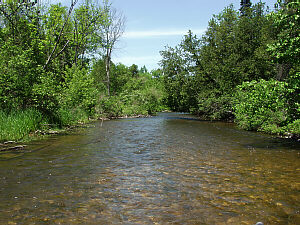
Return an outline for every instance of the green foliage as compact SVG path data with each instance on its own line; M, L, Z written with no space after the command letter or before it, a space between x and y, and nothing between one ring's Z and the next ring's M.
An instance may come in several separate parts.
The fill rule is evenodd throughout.
M289 133L294 134L299 136L300 134L300 119L297 119L287 125L286 130Z
M122 64L110 63L109 75L107 69L107 61L110 57L113 40L105 40L105 34L117 23L122 24L122 18L112 21L113 12L106 0L103 7L95 2L88 0L69 13L69 9L59 4L41 8L36 4L9 1L0 5L0 140L20 139L40 126L42 120L64 126L86 121L91 117L107 116L112 117L153 114L166 108L177 111L192 112L210 119L231 119L233 108L237 123L242 127L249 130L259 130L271 133L292 132L299 135L300 104L299 99L300 76L299 69L300 48L299 29L299 1L286 1L278 11L268 14L262 2L243 9L243 14L229 6L210 20L207 30L202 37L197 37L190 30L177 47L167 47L162 52L161 69L149 73L146 67L139 68L134 64L129 67ZM279 76L284 82L272 80L276 77L276 69L286 65L288 76ZM91 60L99 51L99 49L110 50L99 55Z
M13 140L20 140L27 136L30 132L34 131L39 128L40 128L42 121L42 114L36 110L32 109L27 109L27 110L7 112L3 111L0 111L0 142L4 141Z
M14 37L7 37L10 32L3 28L5 35L1 40L0 36L0 107L5 109L20 108L24 108L30 106L32 103L31 99L32 95L32 84L38 80L39 75L43 72L41 67L38 65L39 61L38 56L35 52L35 46L29 46L33 43L27 39L24 39L25 44L19 45Z
M119 117L123 115L122 110L122 103L119 97L120 96L109 96L111 97L106 97L101 99L100 102L100 109L97 109L101 112L99 113L109 118L115 117Z
M235 111L236 121L240 127L250 130L258 130L270 133L280 134L287 133L291 133L299 135L300 99L299 92L300 83L299 62L300 54L299 23L300 16L299 13L299 1L289 1L281 5L281 9L275 12L270 13L267 17L269 21L273 24L274 30L269 32L275 37L267 46L268 52L271 53L274 62L283 65L290 69L289 76L279 76L278 79L286 78L284 82L276 81L272 79L268 81L262 80L258 82L254 81L242 84L238 89L236 96Z
M86 0L85 4L81 5L77 8L75 10L73 18L74 34L74 48L73 48L75 55L75 60L77 62L76 57L86 53L90 54L94 54L101 45L102 48L103 42L102 44L103 35L101 30L103 25L107 24L108 16L105 12L102 6L98 5L92 0Z
M124 115L130 116L131 115L151 115L155 113L156 112L161 110L161 104L159 101L160 95L154 86L153 88L149 88L140 90L136 90L129 92L128 91L121 93L120 97L123 104L122 113Z
M263 131L269 133L284 133L285 129L284 128L289 121L288 104L288 92L287 83L274 80L265 81L264 80L257 81L245 82L241 85L237 87L236 98L236 103L234 107L234 112L237 124L242 128L249 130L258 130Z
M296 68L296 69L298 72L292 70L290 73L290 75L286 82L288 83L288 91L289 89L288 98L289 103L288 107L290 118L290 122L291 122L300 118L300 71L299 73L300 70Z
M164 108L162 101L163 101L163 87L161 81L157 78L152 78L151 74L145 73L140 73L133 78L130 69L132 68L128 68L124 71L124 66L119 66L117 67L122 69L120 70L124 72L123 76L127 75L127 80L125 84L121 85L121 91L117 95L102 99L100 103L101 107L100 111L108 117L132 116L141 115L150 115L155 113L155 112L163 110Z
M184 37L181 43L174 48L168 47L160 53L162 57L161 64L166 95L165 102L173 110L180 111L193 112L205 118L214 120L225 119L235 119L239 126L248 130L258 130L270 133L299 133L300 101L299 88L300 84L299 61L300 40L299 35L299 1L286 1L278 11L270 13L266 10L264 2L243 8L242 14L232 8L233 6L226 7L222 12L212 18L204 35L199 38L190 31ZM275 76L279 79L286 78L284 82L274 80ZM289 76L283 75L285 68ZM277 74L276 68L282 71Z
M192 72L189 72L189 57L184 56L184 50L182 46L178 46L174 48L168 47L163 51L160 52L163 58L160 62L161 67L162 67L165 92L168 93L164 100L170 109L177 111L188 112L195 108L196 103L197 91L196 92L197 87L195 81L195 76L192 75Z
M274 58L275 61L279 63L286 63L294 65L299 65L300 61L300 33L299 29L300 23L300 4L299 0L292 0L280 5L283 6L276 12L272 12L269 16L269 20L272 21L274 28L276 37L274 41L269 45L269 50Z
M104 59L100 59L98 60L94 59L92 62L91 75L94 81L94 84L93 84L97 89L100 92L106 93L107 91L107 87L105 83L106 83L106 77L105 64Z
M65 74L65 84L63 90L63 94L61 100L61 104L63 108L81 108L88 113L92 114L97 101L98 95L97 89L93 86L94 82L93 77L89 74L85 68L81 69L76 66L71 67L73 68L66 69Z
M79 123L84 123L88 122L89 118L89 113L79 107L75 108L68 108L65 106L64 108L62 105L62 108L58 109L57 113L57 117L59 120L56 124L62 127L65 126L75 125Z
M181 43L174 48L169 47L161 51L162 59L160 63L162 68L166 93L166 103L172 110L179 111L192 112L210 119L232 119L232 93L236 86L241 84L245 81L258 80L262 78L267 79L275 77L275 68L266 49L269 42L272 36L270 27L271 23L267 18L264 4L260 3L246 9L243 15L239 15L239 12L233 9L233 6L226 7L220 14L214 16L209 22L207 30L203 36L199 38L190 31L184 37Z
M104 11L103 7L97 2L88 0L77 7L68 8L58 4L44 7L32 2L9 1L0 4L0 111L6 111L11 113L1 114L3 118L16 118L16 120L30 118L35 121L33 116L20 116L22 111L27 112L27 108L34 108L48 123L65 126L85 121L96 114L96 105L99 104L100 95L105 89L104 81L98 73L91 73L89 69L90 58L99 52L99 48L103 48L103 26L108 24L107 15L110 9ZM0 126L4 126L8 130L19 129L16 123L9 123L14 127L10 128L2 119ZM115 86L115 90L121 90L119 80ZM14 139L18 139L24 134L22 132L15 137L8 135ZM34 128L28 128L24 133L32 132Z
M132 74L129 68L122 64L116 64L118 65L112 64L111 67L111 92L115 95L117 95L121 93L126 88L125 86L132 76ZM136 77L138 76L137 74Z
M32 105L40 111L46 116L50 118L51 122L57 122L58 118L57 119L56 113L59 107L59 98L62 88L60 84L56 80L56 75L50 72L47 73L43 72L45 73L41 73L37 81L37 82L32 85L32 97L33 103Z
M232 120L232 104L233 100L231 95L225 95L212 90L211 92L207 91L208 92L201 92L198 97L198 107L196 113L200 116L206 118L210 120Z

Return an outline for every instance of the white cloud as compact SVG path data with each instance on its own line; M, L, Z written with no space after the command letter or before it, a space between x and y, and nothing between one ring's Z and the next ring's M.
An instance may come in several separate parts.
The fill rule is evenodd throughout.
M170 36L182 36L186 34L187 34L188 30L164 30L166 31L158 30L151 30L149 31L129 31L124 33L123 37L126 38L146 38L153 37ZM203 34L205 31L205 29L195 29L197 30L193 30L191 31L195 34Z

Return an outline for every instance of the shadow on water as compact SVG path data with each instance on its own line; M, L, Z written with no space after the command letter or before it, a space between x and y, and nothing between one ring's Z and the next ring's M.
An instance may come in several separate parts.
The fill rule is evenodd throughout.
M284 150L288 150L292 149L296 151L300 151L300 146L298 141L297 140L281 138L279 137L275 137L271 138L266 140L267 141L256 143L257 142L251 143L247 143L249 144L245 145L246 147L251 146L254 148L268 149L273 150L279 150L283 151Z
M46 140L32 142L15 157L0 160L0 224L179 224L215 224L219 225L234 224L252 225L261 220L266 224L300 224L299 210L300 206L300 192L299 174L300 170L299 143L277 138L273 136L239 130L231 123L201 121L189 114L161 113L157 117L115 120L93 123L90 128L76 130L68 135L54 136Z
M300 150L300 146L299 141L290 138L278 137L270 135L255 132L245 131L237 129L237 127L231 123L227 123L234 128L229 130L231 131L229 132L236 133L244 133L248 135L259 136L264 136L266 137L263 142L257 142L257 139L255 142L246 144L245 143L244 147L249 148L249 147L265 149L271 149L275 150L277 149L284 150L282 149L290 150L288 149ZM173 113L175 114L167 115L166 114L165 119L170 120L187 120L203 122L208 123L215 124L226 124L225 122L211 121L204 120L194 116L192 114L180 113Z

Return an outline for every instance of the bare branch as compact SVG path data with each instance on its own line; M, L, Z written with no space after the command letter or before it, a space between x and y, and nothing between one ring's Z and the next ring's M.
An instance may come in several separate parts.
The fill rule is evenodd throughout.
M59 53L58 53L51 59L54 59L60 55L64 50L68 44L69 42L69 40L68 40Z
M115 48L116 43L120 38L123 35L125 27L125 18L122 14L117 12L116 8L111 8L106 1L106 4L107 3L104 8L108 16L108 23L104 25L103 29L104 33L104 46L103 46L105 53L105 65L107 80L107 86L108 96L110 96L110 74L111 58L112 52Z
M45 63L43 68L45 69L51 60L53 55L57 48L59 43L65 27L73 10L74 7L78 1L79 0L72 0L71 6L70 6L67 17L60 31L58 38L54 47L46 62L47 63ZM64 48L63 49L64 51Z

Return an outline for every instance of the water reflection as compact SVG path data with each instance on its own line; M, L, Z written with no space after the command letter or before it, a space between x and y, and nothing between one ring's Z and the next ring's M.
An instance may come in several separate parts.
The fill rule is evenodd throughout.
M266 224L300 224L299 144L256 133L238 130L232 124L207 122L195 120L192 116L181 114L160 114L158 117L107 121L102 125L96 122L91 128L80 130L70 135L52 137L48 140L32 143L20 157L0 161L0 224L254 224L258 221L262 221Z

